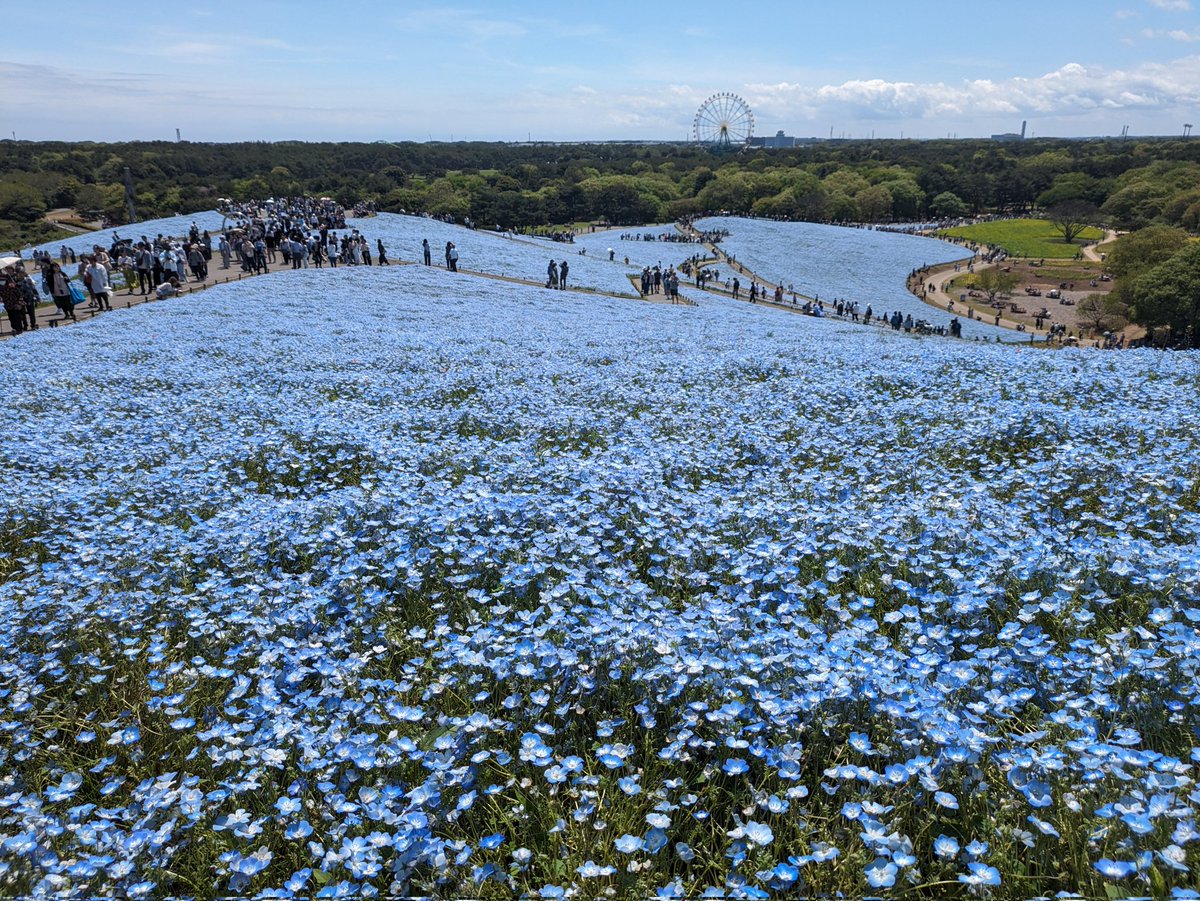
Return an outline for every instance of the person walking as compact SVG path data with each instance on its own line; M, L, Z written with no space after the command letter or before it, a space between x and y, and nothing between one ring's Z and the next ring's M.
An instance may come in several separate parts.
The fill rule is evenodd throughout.
M377 239L378 265L383 266L390 265L387 257L385 248L381 239Z
M424 265L431 265L431 251L429 243L427 239L423 239L422 245L423 251L423 257Z
M86 271L87 284L93 296L97 310L112 310L109 300L111 295L107 270L99 260L93 258L93 262L88 267Z
M49 288L53 301L62 314L64 319L76 320L77 318L74 312L74 305L70 290L69 278L58 262L52 263L49 284Z

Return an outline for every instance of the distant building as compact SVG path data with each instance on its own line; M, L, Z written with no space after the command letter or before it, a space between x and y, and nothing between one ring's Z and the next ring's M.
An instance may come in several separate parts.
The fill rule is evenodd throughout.
M796 137L786 136L782 130L777 132L775 136L771 137L750 137L749 146L775 149L792 148L796 146L797 141Z
M994 134L990 137L993 141L1006 142L1014 142L1024 140L1026 135L1027 120L1022 122L1022 128L1020 134L1014 133Z

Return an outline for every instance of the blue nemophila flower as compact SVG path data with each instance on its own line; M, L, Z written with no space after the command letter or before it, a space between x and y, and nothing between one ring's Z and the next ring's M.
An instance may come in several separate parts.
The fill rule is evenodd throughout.
M958 855L960 848L958 841L952 837L941 834L934 840L933 847L936 856L944 860L952 860Z
M616 868L610 865L599 865L590 859L576 869L580 876L585 879L602 877L612 875L616 872Z
M897 866L891 861L885 858L877 858L874 862L866 867L865 874L869 885L873 888L888 888L895 885L896 877L899 871Z
M722 766L722 770L728 775L739 775L748 772L749 768L748 764L742 759L738 758L727 758Z
M643 838L626 833L617 839L614 844L617 850L628 855L644 849L645 843Z
M83 783L83 777L78 773L68 773L63 775L58 786L47 789L46 794L48 800L52 802L58 802L71 799Z
M968 862L968 873L959 875L959 881L968 885L991 886L997 886L1001 884L1001 877L999 871L995 868L976 861Z
M479 846L481 849L490 850L497 848L503 843L505 839L503 835L499 833L494 833L479 840Z
M943 791L936 791L934 797L938 805L950 809L955 810L959 809L959 804L957 798L951 793Z
M231 872L244 876L252 877L268 867L273 858L273 854L267 847L262 847L246 857L235 853L229 864Z
M1095 862L1095 868L1104 876L1109 879L1123 879L1136 873L1139 869L1135 863L1128 861L1120 861L1104 858Z
M314 830L307 820L302 820L287 827L285 831L285 839L294 840L305 839L312 835Z
M1055 837L1061 837L1057 829L1050 823L1031 815L1027 817L1027 821L1034 825L1042 834Z
M800 871L851 855L904 873L934 857L988 889L987 851L937 833L1005 837L1055 856L1063 828L1118 849L1137 871L1176 870L1196 832L1195 761L1187 717L1196 704L1197 569L1195 360L1191 355L1046 353L922 338L710 298L675 308L590 295L586 304L513 282L445 281L441 272L364 266L288 273L206 292L205 303L135 309L81 329L4 343L15 395L40 401L11 407L0 443L11 459L40 459L42 478L12 481L0 511L38 560L14 546L0 604L2 743L13 782L0 792L0 876L35 861L66 895L146 882L190 865L209 829L241 860L259 846L300 856L313 872L303 886L262 889L334 895L470 893L478 880L568 887L549 859L505 856L534 809L558 833L644 823L639 856L607 846L591 853L598 870L636 868L643 886L668 884L667 858L649 853L678 828L674 868L705 859L714 893L743 897L786 888L788 871L758 860L762 835L734 816L791 817L813 845L784 864ZM760 220L715 220L730 225L729 252L759 260L832 258L829 248L871 241L859 291L879 306L937 242ZM454 239L483 270L545 263L544 248L417 217L381 215L369 222L391 247ZM581 285L629 290L624 263L606 259L611 233L577 263ZM253 881L228 856L222 892L254 892ZM479 843L505 821L507 841L481 865ZM631 260L662 255L666 242L627 242ZM67 378L41 383L48 342ZM901 265L887 281L872 272L893 245ZM947 823L903 835L914 810ZM818 264L779 279L827 278ZM1142 704L1121 705L1134 675ZM958 803L987 789L989 805ZM726 756L747 766L725 778Z
M635 776L629 776L618 779L618 786L624 794L631 796L640 794L642 789L639 783L639 777Z

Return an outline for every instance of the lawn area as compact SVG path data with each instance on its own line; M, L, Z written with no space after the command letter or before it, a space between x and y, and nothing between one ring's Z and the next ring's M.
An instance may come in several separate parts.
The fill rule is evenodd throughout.
M1101 239L1104 233L1098 228L1086 228L1075 243L1067 244L1050 221L1043 219L1018 219L992 222L954 228L938 232L939 236L962 238L976 242L1005 248L1011 255L1023 257L1057 259L1072 259L1082 245Z

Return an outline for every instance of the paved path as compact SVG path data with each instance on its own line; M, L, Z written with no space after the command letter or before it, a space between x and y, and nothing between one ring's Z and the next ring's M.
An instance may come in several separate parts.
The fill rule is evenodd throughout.
M231 261L229 269L222 269L220 255L215 253L205 280L197 281L190 276L188 282L182 286L184 295L206 290L228 283L254 278L261 278L272 273L292 269L291 265L282 263L282 255L277 254L276 262L268 264L268 273L256 275L242 272L235 258ZM75 307L76 321L64 319L53 302L43 302L37 309L38 329L65 327L80 324L108 313L91 309L89 303L85 302ZM136 291L122 287L114 290L111 300L113 310L128 308L159 300L154 294L141 295ZM460 267L458 273L465 276L483 278L544 288L543 282ZM616 294L585 287L572 286L562 290L572 293L611 297L630 300L638 299L638 284L631 274L630 278L631 294ZM8 318L0 311L0 340L15 337L8 327ZM647 302L670 303L663 294L639 298ZM40 273L27 261L26 266L40 286ZM415 261L393 261L390 266L421 265ZM74 274L78 263L63 267L70 274ZM681 293L681 301L694 306L694 301ZM344 265L333 267L326 265L326 269L339 269L350 268Z

